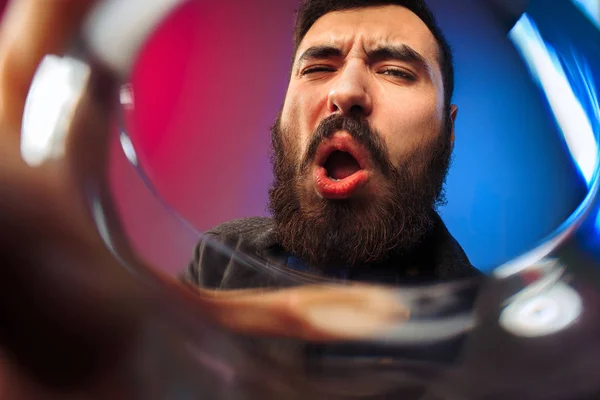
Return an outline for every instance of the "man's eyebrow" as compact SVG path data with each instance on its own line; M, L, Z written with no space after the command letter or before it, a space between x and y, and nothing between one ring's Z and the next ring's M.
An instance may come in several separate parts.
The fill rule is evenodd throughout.
M386 60L395 60L414 64L422 69L431 76L432 74L432 67L425 57L411 47L405 44L398 45L389 45L381 46L373 50L367 51L367 56L371 62ZM342 50L336 47L325 45L313 46L304 51L295 63L296 67L309 60L319 60L331 58L340 58L344 56Z
M431 76L432 72L432 68L429 62L419 53L408 45L403 44L401 45L390 45L382 46L367 52L368 57L371 61L394 60L414 64L421 68Z
M331 46L325 45L320 46L313 46L304 51L297 61L295 66L299 66L302 62L310 60L314 60L332 58L340 58L344 56L341 49Z

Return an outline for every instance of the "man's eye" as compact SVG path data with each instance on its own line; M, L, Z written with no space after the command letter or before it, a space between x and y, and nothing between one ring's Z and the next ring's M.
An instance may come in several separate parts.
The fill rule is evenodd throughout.
M307 68L301 72L301 74L302 76L313 73L320 72L333 72L334 70L333 68L325 66L314 66L316 67L311 67Z
M395 68L390 68L381 72L381 74L386 75L402 78L411 81L416 81L416 77L410 73L407 72L407 71Z

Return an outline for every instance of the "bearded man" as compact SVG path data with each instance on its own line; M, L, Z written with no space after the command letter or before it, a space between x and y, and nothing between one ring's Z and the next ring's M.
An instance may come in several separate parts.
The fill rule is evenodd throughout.
M274 179L269 195L272 218L250 218L228 222L206 233L184 278L189 282L200 287L227 289L284 285L294 279L330 278L396 284L457 279L479 274L447 229L436 211L444 202L444 184L451 160L457 107L451 103L454 84L453 61L451 50L431 11L422 0L306 0L300 5L295 26L293 59L288 89L283 106L272 129L272 160Z

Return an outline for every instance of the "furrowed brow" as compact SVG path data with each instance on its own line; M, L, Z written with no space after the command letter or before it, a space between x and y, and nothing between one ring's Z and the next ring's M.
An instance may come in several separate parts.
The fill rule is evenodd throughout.
M408 45L399 45L395 46L392 45L388 46L383 46L367 52L368 58L373 61L395 60L412 64L426 72L431 76L432 72L432 68L429 62L419 53Z
M343 57L342 51L338 48L331 46L323 45L325 46L313 46L304 51L301 55L296 62L296 68L308 61L321 60L335 58L339 58Z

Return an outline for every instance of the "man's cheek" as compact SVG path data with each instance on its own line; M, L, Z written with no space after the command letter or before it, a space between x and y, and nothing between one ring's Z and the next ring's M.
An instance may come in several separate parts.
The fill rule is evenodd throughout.
M296 163L300 155L297 130L293 125L285 125L281 123L277 134L280 136L280 141L282 148L282 154L280 156L285 158L286 163Z
M296 161L300 163L302 155L306 152L310 139L310 134L309 130L303 122L299 118L291 122L291 128L290 132L291 134L289 139L291 148L295 151L296 155Z
M412 156L417 149L430 143L432 139L429 126L417 125L409 127L404 126L391 130L392 134L384 135L384 140L390 153L389 155L392 163L397 167L406 161L406 159Z

